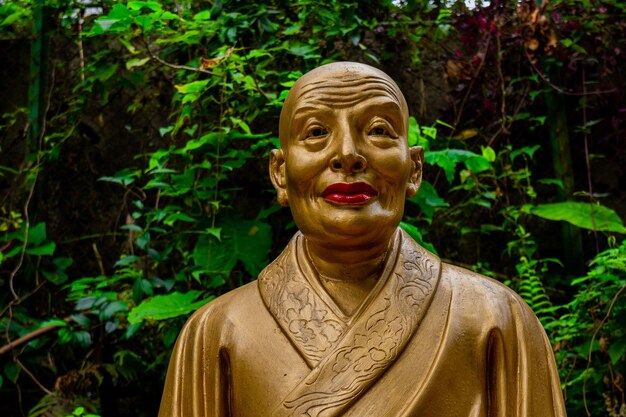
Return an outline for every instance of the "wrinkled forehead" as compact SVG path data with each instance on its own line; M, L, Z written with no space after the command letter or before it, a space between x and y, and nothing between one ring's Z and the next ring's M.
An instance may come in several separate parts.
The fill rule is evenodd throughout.
M301 77L294 85L286 98L280 117L279 135L282 148L285 148L294 114L301 108L326 107L334 109L350 108L365 100L376 98L396 103L406 124L408 117L408 109L404 96L393 80L383 72L379 70L364 64L344 62L340 62L322 66L315 69Z
M364 99L379 96L392 98L400 106L401 100L399 93L393 82L388 79L373 75L348 74L348 76L337 78L325 78L310 82L304 86L300 87L295 98L296 102L294 106L297 110L298 104L309 105L332 106L338 108L344 108L353 106Z

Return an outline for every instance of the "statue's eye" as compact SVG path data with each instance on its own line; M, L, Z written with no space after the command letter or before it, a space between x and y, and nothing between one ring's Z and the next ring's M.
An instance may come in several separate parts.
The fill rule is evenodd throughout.
M368 134L374 136L391 136L389 132L385 127L379 126L371 129Z
M310 128L307 133L307 138L320 138L325 136L328 134L328 130L325 128L317 126Z

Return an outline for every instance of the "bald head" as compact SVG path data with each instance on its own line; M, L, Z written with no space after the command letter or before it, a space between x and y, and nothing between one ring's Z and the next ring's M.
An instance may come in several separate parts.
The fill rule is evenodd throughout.
M405 138L408 125L408 106L402 93L394 81L385 73L375 68L365 64L350 62L336 62L319 67L307 73L298 79L288 94L281 112L279 126L279 136L282 149L286 150L288 139L291 134L291 124L294 116L299 111L318 106L324 106L336 109L350 107L366 99L379 96L385 96L396 102L404 117Z

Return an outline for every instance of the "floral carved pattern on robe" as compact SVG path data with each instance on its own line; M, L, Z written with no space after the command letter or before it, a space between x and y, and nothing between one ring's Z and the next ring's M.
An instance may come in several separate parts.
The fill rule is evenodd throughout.
M340 415L343 409L358 398L398 357L416 330L428 307L439 278L440 262L434 255L416 250L414 246L396 245L401 248L386 260L391 263L388 276L380 277L383 282L380 291L349 325L340 319L314 291L301 270L292 265L298 265L296 258L298 251L295 247L300 236L296 236L276 262L264 270L259 279L259 290L266 305L287 336L311 366L312 370L308 377L292 390L273 416L296 416ZM402 231L397 241L406 241Z

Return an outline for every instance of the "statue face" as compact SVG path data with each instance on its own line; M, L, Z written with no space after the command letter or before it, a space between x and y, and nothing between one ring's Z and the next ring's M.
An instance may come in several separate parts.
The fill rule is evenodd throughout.
M421 179L422 151L417 147L410 149L407 143L407 105L395 83L385 74L367 65L351 63L335 63L318 68L300 78L289 93L281 115L280 130L281 150L274 150L271 157L270 172L281 203L290 206L295 222L307 239L340 243L344 241L358 245L389 238L401 220L406 196L416 193Z

